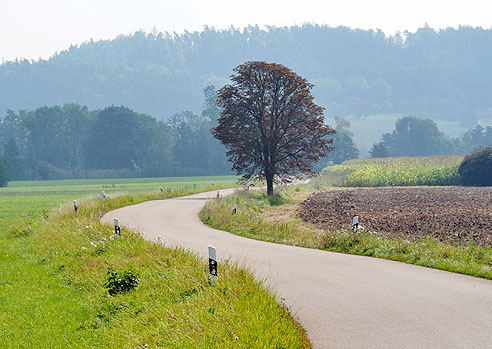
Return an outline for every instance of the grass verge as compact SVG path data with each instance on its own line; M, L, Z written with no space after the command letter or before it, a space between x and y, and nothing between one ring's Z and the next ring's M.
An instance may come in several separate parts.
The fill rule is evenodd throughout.
M248 272L234 265L219 265L220 281L213 286L208 285L208 266L200 257L178 249L170 249L160 244L150 243L137 234L123 230L121 238L114 235L112 227L101 224L99 220L104 213L112 209L148 200L192 194L209 188L192 188L134 195L123 195L110 199L92 199L79 201L79 214L75 217L70 204L53 211L45 210L39 215L34 196L30 198L33 212L29 217L12 215L2 219L0 266L0 338L11 347L168 347L200 348L221 347L310 347L303 330L292 318L287 309L278 305L273 295ZM131 282L125 287L110 288L113 275L125 275ZM15 212L14 200L10 209ZM23 204L18 210L27 208Z
M465 244L447 244L431 238L420 239L412 241L401 239L384 237L379 234L360 231L356 233L349 231L324 231L304 222L296 216L297 204L306 196L302 191L306 189L298 186L278 193L275 199L268 198L265 193L242 191L228 197L208 202L200 213L200 217L204 223L214 228L227 231L250 238L271 242L352 254L381 258L470 275L483 278L492 279L492 248L487 246L478 246L471 239ZM324 187L315 181L310 183L308 189ZM233 203L237 204L237 215L231 216L231 210Z

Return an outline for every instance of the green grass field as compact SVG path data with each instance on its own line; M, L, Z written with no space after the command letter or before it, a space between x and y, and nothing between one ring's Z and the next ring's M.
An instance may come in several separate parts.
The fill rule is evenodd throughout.
M136 179L30 182L15 182L0 190L0 341L4 347L126 347L130 348L159 347L207 348L212 347L310 347L303 331L291 317L287 310L277 304L274 296L253 279L251 274L233 265L222 265L219 282L213 286L208 285L208 267L205 261L192 254L145 241L137 234L123 231L123 238L113 236L113 227L100 225L99 219L103 213L111 209L147 200L171 197L235 185L236 177L198 177L173 179ZM131 291L110 296L106 284L108 267L120 272L131 270L137 273L139 280L137 287ZM72 199L79 200L80 214L75 218L72 208ZM103 189L110 198L104 200L98 196ZM165 192L158 191L161 184Z
M161 185L165 191L180 189L194 189L214 184L218 186L234 186L237 180L237 176L211 176L209 177L185 177L114 179L66 180L42 181L27 181L9 182L8 187L0 187L0 226L4 227L17 219L31 219L41 216L62 205L71 205L73 200L86 200L100 197L102 190L109 196L116 196L122 194L135 194L158 193Z

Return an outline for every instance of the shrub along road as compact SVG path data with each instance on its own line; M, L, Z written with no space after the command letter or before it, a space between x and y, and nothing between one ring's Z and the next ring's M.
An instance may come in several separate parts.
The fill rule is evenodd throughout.
M401 263L367 257L348 255L285 245L279 245L245 238L207 227L197 217L206 200L215 197L216 192L208 192L175 199L147 202L114 210L103 216L102 221L111 224L114 217L118 217L123 226L139 231L146 238L153 241L159 240L165 242L167 246L179 245L206 256L208 244L216 246L219 259L218 275L220 283L220 260L237 261L252 270L259 279L266 279L266 283L277 293L277 297L287 305L306 330L314 348L341 347L486 347L492 346L492 281ZM233 190L222 190L221 195L231 194Z

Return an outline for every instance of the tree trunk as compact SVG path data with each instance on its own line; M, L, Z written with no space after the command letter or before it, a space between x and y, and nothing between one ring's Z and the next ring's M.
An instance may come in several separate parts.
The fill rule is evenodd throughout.
M267 184L267 194L268 196L273 195L273 181L274 175L272 174L266 174L265 176Z

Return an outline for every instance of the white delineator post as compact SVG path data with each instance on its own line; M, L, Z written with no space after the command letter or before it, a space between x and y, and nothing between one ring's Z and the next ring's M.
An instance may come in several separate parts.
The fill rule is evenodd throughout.
M217 192L217 196L215 197L220 198L220 193L218 189Z
M163 188L164 187L160 186L160 191L163 192Z
M106 194L105 191L102 191L101 194L103 198L106 198Z
M359 220L359 216L355 215L354 217L353 215L352 228L355 232L356 230L357 232Z
M216 282L218 281L217 268L218 262L217 264L216 248L213 246L209 245L208 248L209 256L209 260L210 280L210 284L212 285Z
M232 216L235 216L236 215L237 207L237 203L234 203L232 212Z
M118 218L114 218L115 233L120 236L121 236L120 225L119 220Z
M74 215L77 215L78 211L77 201L75 200L73 201L74 209Z

